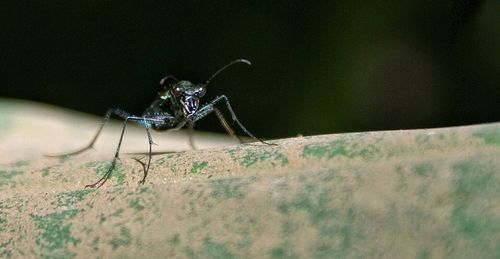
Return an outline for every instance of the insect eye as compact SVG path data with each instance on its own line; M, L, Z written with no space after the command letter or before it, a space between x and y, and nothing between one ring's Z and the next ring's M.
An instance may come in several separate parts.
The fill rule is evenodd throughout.
M178 97L182 94L184 90L181 86L176 85L172 87L172 94L177 97Z
M203 97L205 95L206 91L206 87L204 85L200 85L197 89L197 93L198 97Z

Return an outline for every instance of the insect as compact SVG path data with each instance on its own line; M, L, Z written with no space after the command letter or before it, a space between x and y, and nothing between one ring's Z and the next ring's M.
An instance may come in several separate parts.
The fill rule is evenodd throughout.
M214 112L222 125L229 134L237 138L242 143L241 138L237 136L220 111L216 106L219 103L224 103L231 116L233 121L250 137L265 144L273 145L256 137L249 131L244 126L238 119L230 104L228 98L224 95L219 96L204 105L200 106L200 99L205 95L207 88L211 81L221 72L227 68L235 64L240 63L251 65L250 61L243 59L237 59L227 64L218 70L204 83L194 84L189 81L183 80L179 80L173 76L169 75L160 80L160 84L161 88L156 97L150 105L141 116L136 116L117 108L108 109L103 118L102 122L95 135L87 145L77 150L61 154L47 156L57 157L75 155L83 152L93 147L102 130L105 125L113 115L118 117L124 120L120 138L112 161L109 168L103 176L97 182L84 186L87 188L99 188L108 180L118 161L120 149L127 124L130 120L143 126L147 134L149 146L148 159L147 164L143 164L144 174L142 179L138 184L144 184L150 167L152 156L152 146L154 143L151 136L150 129L161 131L168 131L177 130L184 127L188 127L189 131L189 142L192 148L194 148L192 137L192 132L195 122Z

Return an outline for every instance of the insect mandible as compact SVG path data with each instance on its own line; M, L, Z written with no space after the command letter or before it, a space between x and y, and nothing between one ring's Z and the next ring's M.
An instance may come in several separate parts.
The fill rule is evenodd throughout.
M205 94L210 81L227 68L235 64L240 63L251 65L251 62L245 59L237 59L227 64L218 70L204 83L194 84L189 81L183 80L179 80L173 76L169 75L160 80L160 86L162 87L157 96L141 116L136 116L117 108L112 108L108 109L103 118L102 122L95 135L87 145L77 150L61 154L46 156L57 157L75 155L83 152L93 147L102 130L105 125L113 115L118 117L124 120L120 138L112 161L105 174L95 183L86 185L85 187L98 188L102 186L109 178L116 165L119 160L119 153L126 127L129 121L135 122L143 126L147 134L149 146L147 165L143 165L144 171L143 177L138 184L144 184L150 167L152 156L152 146L154 143L150 131L152 129L159 131L168 131L177 130L184 127L189 127L189 144L194 148L192 137L192 131L195 122L214 112L222 125L229 134L237 138L242 143L241 137L237 136L220 111L215 105L221 102L224 103L234 122L250 137L265 144L273 145L256 137L249 131L244 126L238 119L230 104L228 98L224 95L219 96L204 105L200 106L200 100Z

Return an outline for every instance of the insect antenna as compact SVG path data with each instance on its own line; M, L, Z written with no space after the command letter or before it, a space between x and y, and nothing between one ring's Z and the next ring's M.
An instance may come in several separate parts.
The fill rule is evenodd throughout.
M171 75L168 75L166 76L160 80L160 85L168 84L168 80L171 79L171 80L175 80L175 82L178 82L179 81L176 77Z
M208 85L213 78L214 78L221 72L227 68L237 63L244 63L248 65L251 65L251 62L245 59L237 59L227 64L218 70L206 81L205 85Z

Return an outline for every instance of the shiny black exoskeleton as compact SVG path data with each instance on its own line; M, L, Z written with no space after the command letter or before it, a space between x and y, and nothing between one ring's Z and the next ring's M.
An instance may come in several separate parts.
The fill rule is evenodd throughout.
M184 80L180 81L172 76L167 76L160 80L161 89L157 96L141 116L134 116L120 109L114 108L109 109L104 116L103 121L97 132L88 145L75 151L53 156L66 156L80 153L92 147L100 134L104 126L109 119L113 115L123 119L124 123L115 154L110 167L104 175L94 184L86 185L86 187L96 187L98 188L104 184L110 176L119 158L119 153L124 134L128 121L135 121L145 128L148 138L149 144L148 161L146 165L143 164L144 170L144 175L142 179L139 183L143 184L147 176L151 162L153 141L150 132L150 128L161 131L170 130L176 130L186 126L190 129L189 139L190 145L194 148L191 132L195 122L201 119L210 113L214 112L228 133L242 141L234 132L221 113L215 105L222 101L224 102L233 120L248 136L265 144L269 144L256 137L245 128L237 118L226 96L222 95L217 97L209 103L200 106L200 99L205 95L207 87L211 80L222 71L233 64L240 63L251 65L250 61L243 59L239 59L231 62L217 71L203 84L195 84Z

